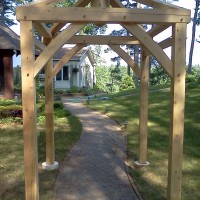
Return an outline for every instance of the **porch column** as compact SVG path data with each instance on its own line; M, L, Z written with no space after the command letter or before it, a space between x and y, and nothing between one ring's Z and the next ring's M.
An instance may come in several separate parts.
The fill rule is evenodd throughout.
M146 50L144 48L142 51L142 61L141 70L140 89L141 87L140 94L140 115L139 132L140 130L139 137L139 160L135 162L136 165L143 166L149 165L149 163L147 160L147 147L148 127L148 92L149 72L149 57Z
M185 60L186 56L186 23L178 23L173 26L173 45L172 49L173 61L174 64L173 69L173 74L171 90L171 120L169 148L168 176L168 195L167 200L180 200L181 198L182 171L183 146L184 128L184 118L185 96L185 74L186 64Z
M43 162L42 164L42 168L46 170L54 170L58 168L59 166L58 162L55 161L55 156L54 137L54 109L53 90L53 81L51 77L53 66L53 59L51 58L45 67L45 104L46 124L46 162ZM44 40L43 42L47 45L52 41L47 38L44 38Z
M21 53L21 57L22 89L23 114L23 122L24 144L24 159L25 181L25 188L26 200L39 200L39 194L38 171L38 155L37 144L36 121L36 92L34 74L34 64L35 58L33 34L33 26L32 21L21 21L20 23Z
M4 76L5 92L5 98L8 99L13 99L14 97L14 91L13 74L13 62L12 58L13 54L11 51L6 51L3 57L4 72Z

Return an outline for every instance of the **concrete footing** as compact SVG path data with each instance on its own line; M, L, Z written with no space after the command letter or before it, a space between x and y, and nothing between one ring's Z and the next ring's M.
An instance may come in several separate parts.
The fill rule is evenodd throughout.
M59 167L59 163L56 161L54 163L50 165L45 162L42 163L42 169L51 171L57 169Z
M145 163L140 163L139 161L135 161L135 165L139 166L143 167L141 166L146 166L150 165L150 162L146 161Z

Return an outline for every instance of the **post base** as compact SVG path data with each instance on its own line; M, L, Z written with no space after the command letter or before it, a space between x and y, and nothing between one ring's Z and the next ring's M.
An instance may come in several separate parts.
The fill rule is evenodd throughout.
M135 161L135 165L139 166L143 167L141 166L146 166L150 165L150 162L146 161L145 163L140 163L139 161Z
M45 162L42 163L42 169L51 171L57 169L59 167L59 163L57 161L53 161L55 162L51 165L50 165Z

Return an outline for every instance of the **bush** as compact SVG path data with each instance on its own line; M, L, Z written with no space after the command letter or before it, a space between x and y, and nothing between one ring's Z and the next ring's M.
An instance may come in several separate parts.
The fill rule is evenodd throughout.
M18 105L10 105L8 106L0 106L0 118L15 117L22 117L22 106Z
M0 100L0 106L7 106L16 104L16 101L15 100L1 99Z
M126 75L128 76L125 76L125 77L122 81L119 87L119 90L122 91L133 89L135 88L135 86L133 80L130 76Z
M197 79L196 75L192 74L187 74L186 77L186 83L196 82L197 80Z

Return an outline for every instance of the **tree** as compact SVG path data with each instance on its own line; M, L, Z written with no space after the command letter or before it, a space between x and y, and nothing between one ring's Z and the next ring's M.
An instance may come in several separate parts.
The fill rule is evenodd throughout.
M6 25L11 26L16 24L13 19L12 16L15 16L15 12L16 6L21 5L32 1L30 0L0 0L0 20L6 24Z
M133 89L135 88L135 86L131 77L127 75L123 78L123 79L121 83L120 82L119 90L121 91Z
M188 73L191 74L192 72L192 60L194 48L195 39L196 31L196 26L200 24L200 15L199 17L200 13L199 15L200 4L200 0L196 0L195 10L193 20L192 18L193 23L192 28L192 36L190 49L189 56L188 69Z

